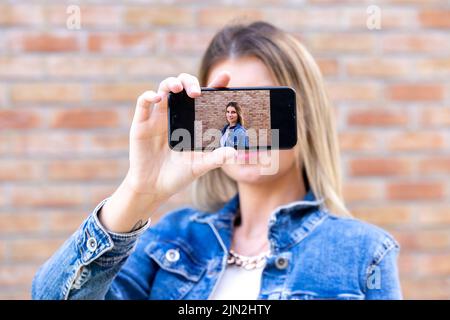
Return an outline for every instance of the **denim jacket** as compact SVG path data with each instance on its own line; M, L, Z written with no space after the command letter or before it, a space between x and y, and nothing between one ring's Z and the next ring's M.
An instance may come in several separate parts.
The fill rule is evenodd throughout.
M189 208L184 208L168 213L154 226L149 227L149 223L141 229L132 233L120 234L108 232L100 223L96 215L106 200L101 202L80 227L38 271L33 280L32 287L32 299L208 299L214 291L226 267L228 250L231 243L234 221L239 203L239 195L237 194L217 212L209 213ZM258 299L402 299L397 267L398 244L389 234L377 227L352 218L344 218L331 215L309 191L304 199L279 207L273 211L269 221L269 237L271 252L263 271Z
M230 127L229 124L225 125L223 129L222 130L222 135L224 135L228 127L229 128L231 129L229 135L226 140L224 146L233 147L235 147L241 149L248 149L249 147L249 137L248 137L246 129L239 123L237 123L234 127Z

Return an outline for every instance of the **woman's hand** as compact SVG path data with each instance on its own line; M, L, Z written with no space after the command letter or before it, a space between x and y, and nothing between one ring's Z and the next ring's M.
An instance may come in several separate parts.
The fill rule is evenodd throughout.
M191 75L183 73L176 77L168 77L160 83L158 92L148 91L144 92L138 99L130 131L130 166L127 174L121 185L103 207L100 220L105 227L114 232L128 232L142 225L160 204L188 185L194 180L208 171L224 164L226 160L235 156L236 151L230 147L216 149L212 152L191 152L187 151L179 152L171 150L168 145L168 120L167 99L169 92L179 93L184 89L191 98L195 98L201 95L198 79ZM212 87L224 87L228 85L230 78L228 73L222 72L207 86Z

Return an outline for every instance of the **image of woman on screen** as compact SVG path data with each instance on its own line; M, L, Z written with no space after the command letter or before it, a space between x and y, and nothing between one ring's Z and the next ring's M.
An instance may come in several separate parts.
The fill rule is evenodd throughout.
M244 126L245 121L244 120L241 109L237 102L229 102L226 107L226 119L228 123L223 127L222 132L222 136L220 142L220 146L223 147L227 146L230 147L234 147L240 149L249 149L249 139L247 133L247 131Z

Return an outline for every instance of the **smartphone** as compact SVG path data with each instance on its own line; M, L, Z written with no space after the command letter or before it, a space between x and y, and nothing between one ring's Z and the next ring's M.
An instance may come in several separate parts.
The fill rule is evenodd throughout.
M168 140L170 148L177 151L209 151L226 146L244 150L275 149L289 149L294 147L297 142L296 97L294 89L284 86L275 87L241 87L219 88L201 88L201 96L194 99L188 96L185 90L179 93L170 93L168 97Z

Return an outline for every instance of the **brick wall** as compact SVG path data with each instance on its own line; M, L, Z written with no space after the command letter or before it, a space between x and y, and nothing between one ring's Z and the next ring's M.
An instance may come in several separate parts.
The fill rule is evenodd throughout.
M244 15L253 19L265 19L291 32L309 48L321 67L332 99L336 108L345 179L345 197L355 216L385 228L396 236L402 246L400 261L401 280L406 298L450 298L450 10L448 0L313 0L291 1L276 0L196 1L132 0L126 1L81 1L81 29L72 31L66 27L68 1L1 1L0 9L0 298L28 298L31 279L38 266L73 232L99 201L111 193L119 184L127 168L128 131L136 98L140 92L156 87L163 78L183 72L195 73L202 53L215 31L232 18ZM159 210L158 214L185 202L184 194L179 194ZM369 28L374 8L381 13L381 29Z
M237 102L241 110L244 121L248 134L250 146L257 146L259 141L261 146L270 145L271 128L270 115L270 91L262 90L253 90L249 91L222 92L219 94L213 94L207 91L200 97L195 100L196 121L201 121L202 129L195 133L196 137L204 135L207 129L215 129L222 130L227 123L226 115L225 111L226 107L229 102ZM204 138L202 141L202 147L212 146L213 140ZM219 141L217 141L217 148L219 145Z

